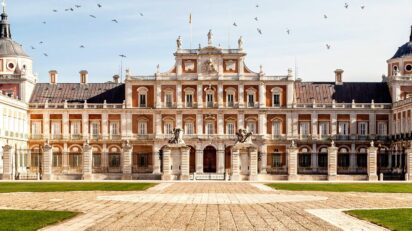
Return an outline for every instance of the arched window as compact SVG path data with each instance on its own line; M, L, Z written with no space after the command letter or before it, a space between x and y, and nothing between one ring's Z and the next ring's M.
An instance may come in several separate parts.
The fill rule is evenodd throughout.
M232 88L233 87L228 87L230 88L225 89L226 95L226 106L229 107L234 107L235 103L235 99L236 89Z
M143 108L144 108L148 107L147 103L147 99L148 89L144 87L141 87L137 89L138 95L138 107Z
M195 90L192 88L186 88L184 89L185 97L185 104L186 108L191 108L193 107L194 97Z
M254 88L250 88L246 90L247 96L247 106L253 108L255 107L256 97L257 90Z
M165 107L170 108L174 107L173 106L174 98L174 90L169 88L164 90L164 99Z
M278 87L274 87L276 88L272 88L271 93L272 91L272 107L273 107L277 108L282 106L282 101L281 103L282 99L283 89Z

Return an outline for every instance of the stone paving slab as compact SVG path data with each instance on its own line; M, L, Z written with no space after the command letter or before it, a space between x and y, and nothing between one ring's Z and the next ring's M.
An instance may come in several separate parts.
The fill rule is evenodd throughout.
M44 229L47 230L178 230L325 230L342 230L338 227L306 210L384 208L412 207L412 194L354 193L314 192L297 192L269 190L265 185L229 182L177 182L173 183L165 182L145 191L129 192L66 192L44 193L8 193L0 194L0 205L5 209L25 209L44 210L75 211L83 214L66 222ZM295 198L311 198L311 200L300 201ZM322 200L313 200L313 198L322 198ZM112 200L118 197L122 200Z

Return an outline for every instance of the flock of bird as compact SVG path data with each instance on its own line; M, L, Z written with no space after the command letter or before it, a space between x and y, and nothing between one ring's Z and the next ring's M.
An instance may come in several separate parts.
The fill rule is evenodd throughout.
M257 27L257 32L261 35L263 35L262 29L259 27ZM345 9L349 9L350 5L349 3L345 3L344 6ZM329 44L325 44L327 50L329 50L333 47ZM286 28L286 32L288 36L289 35L291 34L291 30L288 28ZM326 21L329 18L327 14L324 14L323 17ZM362 5L360 6L361 10L365 10L366 6L364 5ZM235 21L233 24L234 27L238 27L238 25ZM260 20L258 19L260 18L256 17L253 19L257 22ZM258 4L256 4L256 8L258 8L261 6Z
M67 12L73 12L77 9L81 8L83 6L81 5L77 5L77 4L73 6L75 7L65 8L64 11ZM120 20L116 19L111 19L111 22L118 24ZM89 17L95 19L98 17L90 13ZM95 5L98 7L96 8L102 8L103 6L103 5L99 3ZM81 49L85 49L87 47L84 45L79 45L80 50ZM126 55L122 54L121 54L118 56L122 58L126 58ZM57 13L60 11L57 9L53 9L52 12ZM30 46L32 50L35 50L36 48L34 45ZM141 12L137 13L142 17L145 15ZM45 41L41 41L40 40L39 45L43 45ZM44 53L42 54L46 57L49 57L48 53ZM42 24L47 24L47 22L46 21L42 21Z
M77 4L72 7L63 9L66 12L73 12L82 7L82 5L77 5ZM258 25L257 27L257 32L259 35L263 35L263 31ZM290 28L286 28L285 32L286 32L287 35L291 35L292 31ZM114 18L110 21L116 24L119 24L119 20L115 18ZM345 10L350 8L350 4L345 2L344 6ZM330 50L332 47L332 45L327 43L328 44L325 44L327 50ZM95 5L98 9L103 7L103 5L99 3ZM97 16L90 13L89 17L95 19L97 18ZM259 17L255 16L257 17L254 17L254 21L259 24ZM328 14L324 14L323 17L326 20L330 19L329 18ZM84 45L79 45L80 50L81 49L85 49L87 47ZM238 27L238 23L237 22L233 22L233 27ZM367 7L364 5L360 5L361 10L363 10ZM59 11L58 9L54 9L52 10L54 13L58 13ZM120 55L119 55L122 59L127 57L126 56L122 54ZM141 12L137 13L142 17L145 15ZM261 6L257 3L254 7L258 8ZM39 45L43 45L44 43L45 42L41 41L40 40ZM37 48L31 45L31 49L34 50ZM46 53L42 54L46 57L50 56ZM42 24L47 24L47 22L42 20Z

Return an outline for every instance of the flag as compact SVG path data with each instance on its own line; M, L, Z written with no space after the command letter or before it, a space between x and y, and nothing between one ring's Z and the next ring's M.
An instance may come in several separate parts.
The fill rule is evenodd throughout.
M189 24L192 24L192 14L190 12L189 20Z

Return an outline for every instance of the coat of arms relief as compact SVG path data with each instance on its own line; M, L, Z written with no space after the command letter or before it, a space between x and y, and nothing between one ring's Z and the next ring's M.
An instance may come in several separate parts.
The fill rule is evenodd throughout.
M202 74L213 75L218 73L218 68L216 64L212 59L213 58L209 58L209 59L203 62L202 65Z

